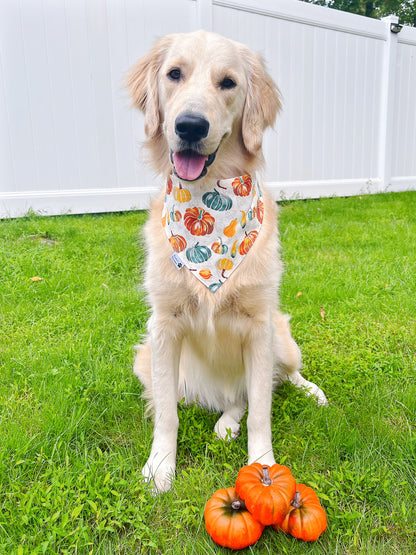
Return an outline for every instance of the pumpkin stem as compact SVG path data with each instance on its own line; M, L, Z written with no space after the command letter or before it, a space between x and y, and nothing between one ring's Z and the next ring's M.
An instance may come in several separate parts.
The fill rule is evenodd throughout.
M263 472L263 483L265 486L269 486L272 484L272 480L269 473L269 469L267 466L263 466L262 468Z
M246 509L246 505L244 501L242 500L235 500L237 501L233 501L231 505L231 508L235 510L242 510Z
M291 500L291 505L296 509L302 508L301 507L302 505L300 501L300 495L299 491L296 491L295 495L292 501Z

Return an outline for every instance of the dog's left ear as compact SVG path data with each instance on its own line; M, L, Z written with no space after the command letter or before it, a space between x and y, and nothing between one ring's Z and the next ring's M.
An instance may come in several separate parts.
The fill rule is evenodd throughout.
M262 145L263 133L266 128L273 125L277 115L281 108L280 92L273 80L267 71L263 60L260 55L247 50L244 54L248 60L249 65L248 86L242 121L242 129L243 141L246 148L251 154L256 154L260 149Z

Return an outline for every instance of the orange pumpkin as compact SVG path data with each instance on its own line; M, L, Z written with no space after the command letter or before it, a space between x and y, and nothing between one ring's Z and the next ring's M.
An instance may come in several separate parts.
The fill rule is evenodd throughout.
M184 217L184 221L185 227L189 230L192 235L201 236L211 234L214 228L215 219L206 211L202 208L198 207L187 208Z
M191 200L192 196L189 190L185 188L184 189L180 183L179 186L174 188L174 199L181 203L187 202Z
M226 253L228 249L228 246L222 242L221 238L218 238L218 241L213 243L211 247L211 250L217 254L219 254L221 255Z
M232 269L234 264L231 260L226 258L221 258L217 263L217 268L220 270L222 270L222 277L225 277L224 273L227 271Z
M235 487L236 491L245 502L248 509L255 519L264 525L268 525L272 524L279 525L283 522L290 507L290 503L295 494L296 488L296 482L289 469L283 465L275 464L270 467L256 462L251 465L245 466L239 471Z
M166 189L167 194L170 195L172 191L173 186L172 179L169 177L168 177Z
M179 253L185 249L187 245L186 239L183 236L179 235L175 235L171 234L173 235L169 238L169 241L174 251Z
M243 196L241 197L247 196L250 194L252 187L252 180L250 175L244 175L235 179L234 178L232 185L235 196Z
M250 250L258 236L258 232L254 230L247 234L241 243L239 247L239 252L242 256L243 255L247 254L249 250Z
M210 270L206 268L199 271L199 275L204 279L209 279L212 275Z
M295 495L290 505L289 511L284 520L280 526L273 526L276 530L280 529L299 539L306 541L316 541L325 530L327 526L327 520L325 512L320 503L317 495L313 489L303 484L297 484Z
M235 489L231 487L230 488L217 490L206 504L204 512L205 523L207 531L215 542L221 546L233 549L243 549L257 542L263 532L264 526L257 521L255 519L246 508L244 503L236 493Z
M178 222L181 220L182 216L181 212L177 210L175 210L175 207L173 207L169 215L170 219L170 221L174 222Z
M264 205L263 201L259 198L257 201L257 206L256 213L258 221L261 223L263 222L264 212Z

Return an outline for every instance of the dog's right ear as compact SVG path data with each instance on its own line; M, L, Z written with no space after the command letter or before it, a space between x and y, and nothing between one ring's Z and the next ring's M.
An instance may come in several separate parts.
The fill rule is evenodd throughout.
M159 104L158 79L160 67L170 42L169 37L164 37L156 42L149 52L134 64L127 74L126 85L133 102L133 106L138 108L145 114L145 133L150 140L159 134L161 123L161 118Z

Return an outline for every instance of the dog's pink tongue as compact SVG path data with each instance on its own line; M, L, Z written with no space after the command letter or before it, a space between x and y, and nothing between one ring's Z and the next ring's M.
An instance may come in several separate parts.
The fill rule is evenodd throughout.
M194 181L200 176L203 171L206 162L208 158L207 156L200 155L194 151L188 150L186 151L178 152L173 154L173 160L176 172L179 178L189 181Z

